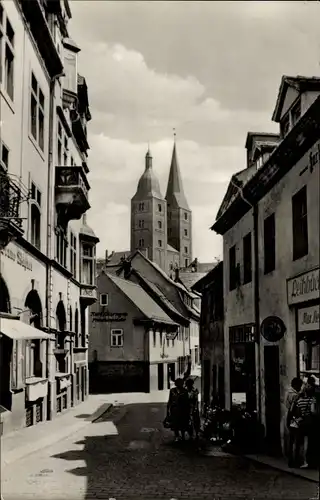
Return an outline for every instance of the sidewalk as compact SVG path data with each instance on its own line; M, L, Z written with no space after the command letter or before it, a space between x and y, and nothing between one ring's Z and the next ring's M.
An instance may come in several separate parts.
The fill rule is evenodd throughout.
M54 420L43 422L33 426L9 433L1 438L1 466L3 467L27 455L61 440L97 419L112 406L112 402L107 400L105 395L90 395L88 399L84 402L71 409L67 412L57 416Z
M261 454L250 454L248 455L243 455L245 458L267 465L271 467L293 475L298 476L313 482L319 483L319 470L289 468L284 458L277 458L271 457Z

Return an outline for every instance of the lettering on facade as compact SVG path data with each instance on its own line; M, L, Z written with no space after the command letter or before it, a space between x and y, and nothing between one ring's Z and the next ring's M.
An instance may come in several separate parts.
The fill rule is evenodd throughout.
M1 252L2 255L15 262L26 270L32 271L32 264L31 260L28 259L27 255L23 252L19 250L16 252L9 248L4 248Z
M291 305L319 298L319 268L291 279L287 281L288 304Z
M126 321L128 313L124 312L125 313L120 313L100 312L92 312L91 314L93 323L94 322L119 322Z
M318 142L317 146L317 150L315 151L310 151L309 156L309 162L308 167L312 173L313 168L319 163L320 155L320 145Z
M307 308L299 309L298 312L298 332L307 331L312 331L320 329L320 305L316 305Z

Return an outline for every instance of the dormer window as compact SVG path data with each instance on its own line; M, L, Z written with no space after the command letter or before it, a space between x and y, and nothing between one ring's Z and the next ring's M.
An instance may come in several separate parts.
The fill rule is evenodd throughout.
M292 108L291 113L291 117L292 127L295 125L300 118L301 116L301 102L300 98L299 98L295 105Z
M280 125L281 135L283 139L288 133L290 129L290 118L289 113L281 120Z
M63 40L64 50L64 70L65 76L63 85L65 90L74 93L72 94L77 94L78 88L77 58L77 55L80 50L75 43L70 38L66 38Z
M301 116L301 99L299 98L291 108L280 122L280 125L281 135L283 139L296 124L300 118Z

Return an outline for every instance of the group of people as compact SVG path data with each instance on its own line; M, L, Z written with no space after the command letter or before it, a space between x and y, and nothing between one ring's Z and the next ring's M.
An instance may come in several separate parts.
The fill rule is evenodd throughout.
M194 380L190 378L179 378L175 380L175 386L170 389L169 400L168 399L166 422L168 427L172 429L175 435L175 441L184 441L187 433L189 435L189 439L198 438L200 427L199 394L198 390L194 386Z
M308 453L315 430L317 415L315 392L315 378L310 376L305 384L300 378L295 377L292 381L286 400L287 414L286 423L289 434L288 451L288 463L289 467L295 467L306 468L309 466L308 461Z

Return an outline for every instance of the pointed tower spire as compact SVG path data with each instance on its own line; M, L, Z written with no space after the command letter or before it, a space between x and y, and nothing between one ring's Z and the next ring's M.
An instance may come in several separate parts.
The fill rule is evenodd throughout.
M179 166L177 157L176 144L176 132L174 128L174 142L171 163L169 176L167 188L166 197L167 202L171 204L190 211L183 188L182 180Z
M148 149L145 158L145 169L151 169L152 167L152 156L150 152L150 148L149 143L148 141Z

